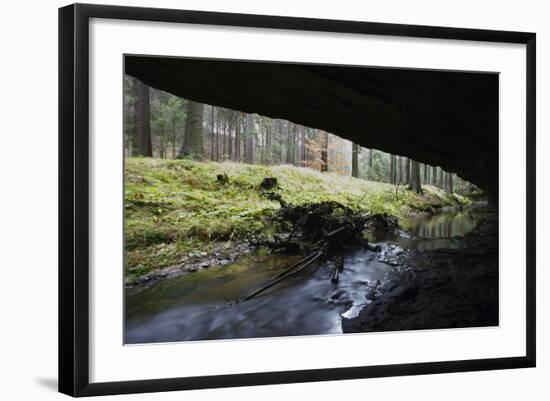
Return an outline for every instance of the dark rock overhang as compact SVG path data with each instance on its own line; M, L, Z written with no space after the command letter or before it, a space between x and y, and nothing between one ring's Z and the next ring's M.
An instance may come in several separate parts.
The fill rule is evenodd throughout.
M327 131L365 147L405 156L424 163L440 166L485 189L495 199L498 190L499 77L497 73L466 72L285 63L140 56L125 56L125 72L151 86L195 101L261 115L289 120L295 123Z

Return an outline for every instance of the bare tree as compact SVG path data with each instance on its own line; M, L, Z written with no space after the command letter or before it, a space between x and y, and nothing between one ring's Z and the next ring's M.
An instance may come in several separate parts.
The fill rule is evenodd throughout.
M420 163L417 162L413 160L411 160L411 178L409 186L409 189L417 193L422 193L420 171Z
M359 176L359 165L358 161L359 149L359 145L355 143L352 143L352 166L351 171L352 177L358 178Z
M140 156L153 157L151 136L150 117L150 102L149 87L137 79L135 80L136 90L136 128L138 136L138 153Z
M328 170L328 152L329 140L329 136L328 132L324 131L321 131L321 172L327 172Z
M191 155L201 157L203 156L203 118L204 104L191 101L188 101L187 110L187 115L185 125L185 132L183 144L180 150L178 157L183 157Z

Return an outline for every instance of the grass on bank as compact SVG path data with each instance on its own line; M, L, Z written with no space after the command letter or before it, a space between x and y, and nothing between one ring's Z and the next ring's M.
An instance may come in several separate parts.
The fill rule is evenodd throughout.
M466 203L467 199L455 194L448 194L438 188L428 185L423 187L425 194L419 195L401 188L397 197L394 185L363 180L330 173L321 173L310 169L291 166L261 166L226 162L220 163L205 161L152 159L148 158L128 158L125 167L125 223L126 271L131 276L139 276L157 268L180 263L183 257L189 253L208 252L216 242L241 239L262 233L266 226L266 218L279 208L279 204L262 197L259 185L264 177L276 177L280 188L279 192L284 200L293 204L334 200L354 209L377 213L387 213L401 218L412 212L432 211L436 208ZM229 184L218 184L216 176L225 173L229 176Z

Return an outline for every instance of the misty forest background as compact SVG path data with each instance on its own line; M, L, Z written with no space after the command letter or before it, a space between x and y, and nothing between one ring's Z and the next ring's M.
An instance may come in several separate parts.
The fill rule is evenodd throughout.
M390 154L374 149L367 149L325 131L296 124L291 122L200 103L178 97L150 87L131 77L125 75L124 86L124 122L125 156L130 157L152 157L164 159L190 158L199 160L224 161L261 165L290 165L355 177L366 180L402 185L420 194L423 184L431 184L451 193L455 191L462 193L474 191L474 186L437 166L430 166L402 156Z

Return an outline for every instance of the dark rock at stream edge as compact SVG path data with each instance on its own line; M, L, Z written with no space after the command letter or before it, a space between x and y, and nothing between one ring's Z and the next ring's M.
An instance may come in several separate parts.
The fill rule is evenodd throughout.
M498 273L498 221L495 213L480 221L476 229L462 239L459 249L441 249L433 251L411 251L400 254L394 260L396 266L389 275L389 281L376 291L381 295L373 296L373 289L368 289L366 299L372 301L363 308L356 317L342 319L342 328L344 333L426 329L495 326L499 324L498 315L499 286Z

